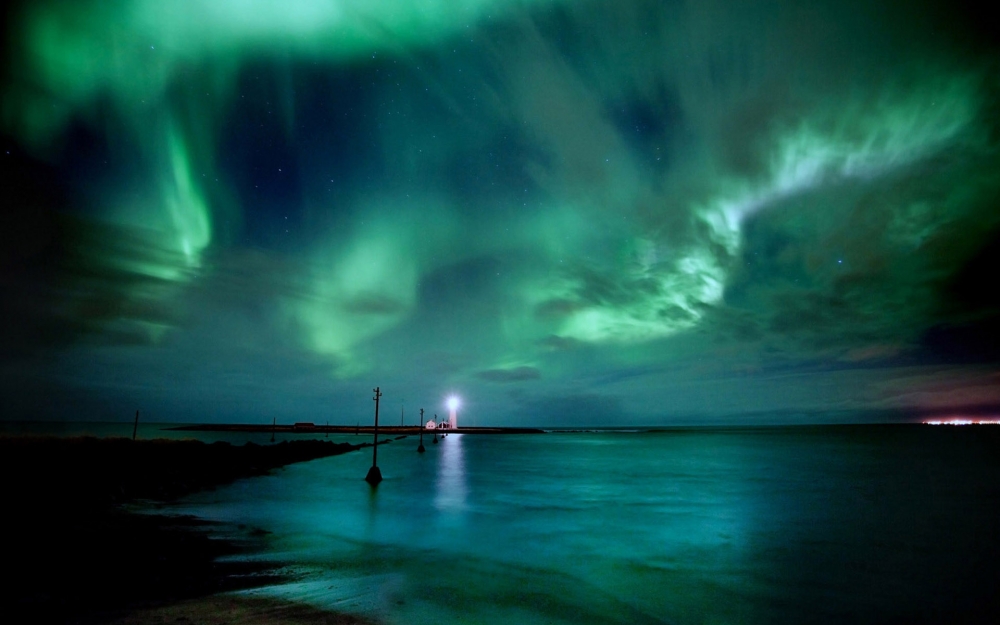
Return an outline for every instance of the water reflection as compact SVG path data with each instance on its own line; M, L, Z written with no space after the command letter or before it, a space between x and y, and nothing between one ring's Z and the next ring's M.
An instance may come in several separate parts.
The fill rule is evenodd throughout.
M996 507L998 474L995 439L966 436L971 428L862 428L707 431L636 435L598 434L495 437L450 435L420 455L409 445L388 445L379 454L387 478L375 492L362 479L372 460L365 454L350 454L287 467L280 472L195 496L171 511L271 530L269 558L312 568L317 579L269 591L295 600L381 619L385 623L568 624L723 623L964 622L947 616L958 606L995 605L996 561L982 556L998 552Z
M366 483L364 488L359 490L367 491L367 515L366 519L364 539L371 542L377 535L377 524L379 516L379 507L378 490L377 486L371 486Z
M453 433L442 439L440 445L434 504L439 512L456 513L464 511L466 507L467 490L465 466L462 445L462 435Z

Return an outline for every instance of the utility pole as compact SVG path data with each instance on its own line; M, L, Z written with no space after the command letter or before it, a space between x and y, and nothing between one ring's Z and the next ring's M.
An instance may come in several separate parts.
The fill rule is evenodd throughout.
M405 400L404 400L402 401L401 402L401 427L405 426L404 425L404 408Z
M270 440L273 443L275 440L276 419L276 417L273 418L272 427L272 432Z
M137 428L139 417L139 410L136 410L135 420L134 425L132 440L134 441L136 438Z
M420 408L420 416L421 424L419 424L420 432L420 438L419 445L417 449L418 453L425 453L425 448L422 441L422 436L424 428L422 424L423 420L424 409Z
M380 471L377 465L378 426L379 404L379 398L383 395L380 391L380 387L376 387L373 391L374 395L373 401L375 401L375 419L373 449L373 463L365 479L368 482L374 487L383 479Z

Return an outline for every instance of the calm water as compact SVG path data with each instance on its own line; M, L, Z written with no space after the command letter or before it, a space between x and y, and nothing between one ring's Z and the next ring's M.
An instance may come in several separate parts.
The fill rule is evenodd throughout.
M249 524L274 532L266 557L291 563L301 576L295 583L254 591L375 617L387 623L729 623L954 622L996 609L1000 532L1000 427L844 426L725 431L705 429L639 434L558 434L518 436L450 436L418 456L414 437L380 447L379 462L386 479L374 492L362 479L372 459L367 451L286 467L272 476L244 480L218 491L196 495L170 509L223 521Z

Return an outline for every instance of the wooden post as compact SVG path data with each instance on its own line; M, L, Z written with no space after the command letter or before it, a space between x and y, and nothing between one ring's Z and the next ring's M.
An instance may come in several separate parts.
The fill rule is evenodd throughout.
M419 424L420 430L420 438L419 445L417 449L418 453L425 453L425 448L422 441L422 434L424 429L423 420L424 409L420 408L420 419L421 423Z
M379 398L383 395L380 391L380 387L376 387L373 391L375 404L375 420L373 446L373 463L365 479L368 482L374 487L383 479L380 471L377 465L378 426L379 406Z
M270 440L272 443L276 440L275 439L276 418L277 417L273 418L272 428L272 432Z
M136 438L137 428L139 417L139 410L136 410L135 420L134 425L132 440L134 441Z

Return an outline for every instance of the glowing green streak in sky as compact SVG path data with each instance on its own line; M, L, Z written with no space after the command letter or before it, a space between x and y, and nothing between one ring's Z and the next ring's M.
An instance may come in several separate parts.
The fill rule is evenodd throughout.
M738 250L740 222L746 217L789 195L848 178L874 178L931 155L968 130L978 111L978 98L970 80L955 79L932 81L921 89L901 94L888 94L875 104L863 99L832 110L818 111L792 131L781 134L775 139L768 179L761 183L738 180L730 181L730 185L739 189L709 201L699 212L713 228L718 241L733 253Z
M409 314L414 304L419 276L411 253L412 249L398 231L373 232L363 234L352 241L348 250L317 266L311 279L312 289L309 298L297 303L292 312L305 327L314 352L336 356L341 364L337 374L348 375L364 369L350 349L355 345L392 327Z
M212 241L211 212L203 191L193 176L189 151L179 131L171 124L158 146L164 145L167 157L161 166L159 180L152 182L141 200L129 195L118 197L111 191L106 201L109 205L100 216L100 221L107 221L128 229L137 237L146 242L142 249L123 254L121 250L89 249L89 254L104 254L122 270L167 281L188 282L202 265L202 254Z
M455 217L445 202L425 199L407 204L393 198L373 200L355 221L330 230L309 256L304 296L287 300L285 307L286 316L302 329L306 343L313 352L334 357L336 364L335 375L346 377L363 372L371 365L371 360L354 350L355 346L397 325L411 314L416 303L421 277L434 268L462 258L460 251L449 254L458 239Z
M209 211L200 191L192 178L188 156L183 144L176 132L172 131L169 134L169 151L172 177L166 181L164 192L164 202L170 217L177 243L186 260L189 267L195 268L200 265L200 254L211 242L211 228Z
M740 253L742 220L788 196L853 178L874 179L934 154L954 141L975 141L967 135L978 113L978 99L972 81L959 78L935 81L907 93L888 93L875 103L860 98L836 109L815 112L795 128L774 138L770 170L763 181L732 178L719 181L720 193L693 210L709 227L713 241L732 258ZM693 327L703 315L704 307L722 303L729 259L715 255L707 246L690 248L675 261L656 265L635 263L616 272L624 282L643 282L653 287L636 291L644 295L630 302L588 305L570 313L557 331L560 335L590 342L612 341L633 342L664 337ZM572 280L554 283L546 297L572 299L579 285Z

